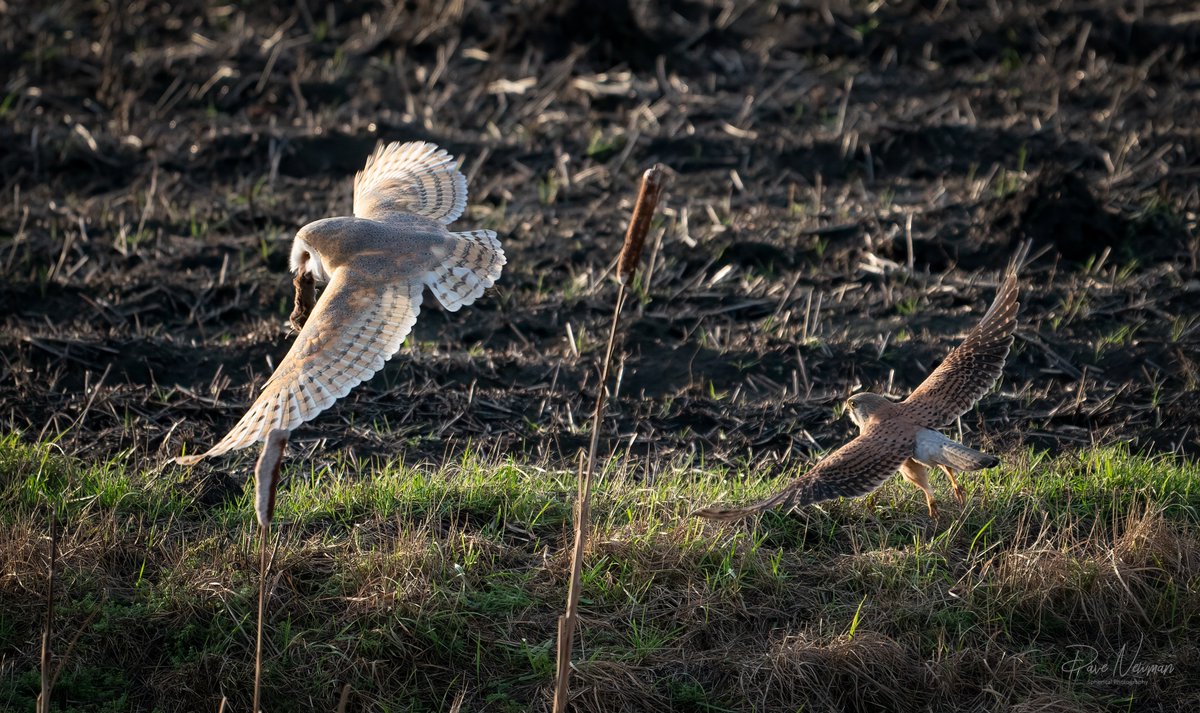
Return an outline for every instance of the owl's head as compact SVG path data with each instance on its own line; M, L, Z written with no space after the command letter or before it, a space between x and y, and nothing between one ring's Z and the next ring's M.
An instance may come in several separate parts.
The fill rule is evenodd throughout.
M846 410L854 424L863 429L867 421L881 409L891 408L892 402L883 396L875 393L864 392L853 395L846 400Z

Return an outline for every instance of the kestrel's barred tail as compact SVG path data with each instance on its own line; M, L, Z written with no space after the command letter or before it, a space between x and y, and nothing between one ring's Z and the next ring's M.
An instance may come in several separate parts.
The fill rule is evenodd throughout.
M448 225L464 213L467 201L467 184L465 176L457 169L454 158L444 150L425 142L382 144L368 159L364 168L355 176L353 212L355 216L386 222L390 213L415 213Z
M972 448L952 439L937 431L923 427L917 432L913 454L916 460L925 465L940 465L949 467L959 471L972 471L995 466L999 463L999 458Z
M439 265L426 274L425 281L443 306L452 312L472 303L499 278L506 259L495 232L488 230L479 230L451 234L453 242L449 256Z
M996 466L1001 461L998 457L982 452L960 443L954 442L943 447L939 464L948 466L960 471L973 471Z

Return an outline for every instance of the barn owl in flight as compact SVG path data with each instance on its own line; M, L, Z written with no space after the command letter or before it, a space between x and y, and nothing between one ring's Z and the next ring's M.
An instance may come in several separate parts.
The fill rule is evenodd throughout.
M428 287L444 307L452 312L472 303L499 278L506 258L495 233L489 230L452 232L446 227L463 213L467 200L467 181L448 152L426 142L381 144L354 179L353 215L318 220L301 227L293 242L290 261L297 288L297 309L291 317L300 334L246 414L221 441L204 453L178 458L179 463L191 465L202 459L264 442L273 430L290 431L313 418L375 374L396 353L417 319L424 289ZM313 283L328 283L319 299L312 306Z

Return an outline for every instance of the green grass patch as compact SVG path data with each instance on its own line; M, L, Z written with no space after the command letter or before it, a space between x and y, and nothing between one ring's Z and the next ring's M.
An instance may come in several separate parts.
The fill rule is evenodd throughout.
M756 478L754 464L732 472L684 462L660 466L612 460L595 490L594 530L584 566L581 641L574 684L581 710L959 710L1025 703L1104 710L1180 707L1200 672L1193 635L1200 625L1200 468L1186 460L1109 448L1069 455L1012 454L1003 467L965 476L969 502L959 509L941 482L943 519L929 522L920 493L897 478L868 498L837 501L728 527L688 517L700 505L762 497L783 483ZM497 461L471 455L435 468L386 459L289 461L279 496L265 673L266 710L332 709L343 684L351 684L356 708L389 711L444 711L459 691L466 692L465 710L526 711L546 704L552 682L556 619L566 600L574 473L513 458ZM57 711L216 711L224 694L236 710L247 706L252 670L257 561L249 485L214 505L201 502L194 483L217 473L190 472L135 451L92 462L13 434L0 438L0 501L5 565L0 584L0 710L31 710L36 694L50 517L57 516L61 528L54 651L68 654L54 696ZM220 465L232 474L250 472L245 458Z

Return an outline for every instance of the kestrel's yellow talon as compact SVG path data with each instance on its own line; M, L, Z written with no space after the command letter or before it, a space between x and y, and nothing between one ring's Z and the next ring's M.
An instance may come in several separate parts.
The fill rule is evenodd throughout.
M957 479L953 468L946 465L940 465L941 469L946 473L951 483L952 491L959 506L965 505L965 491Z

